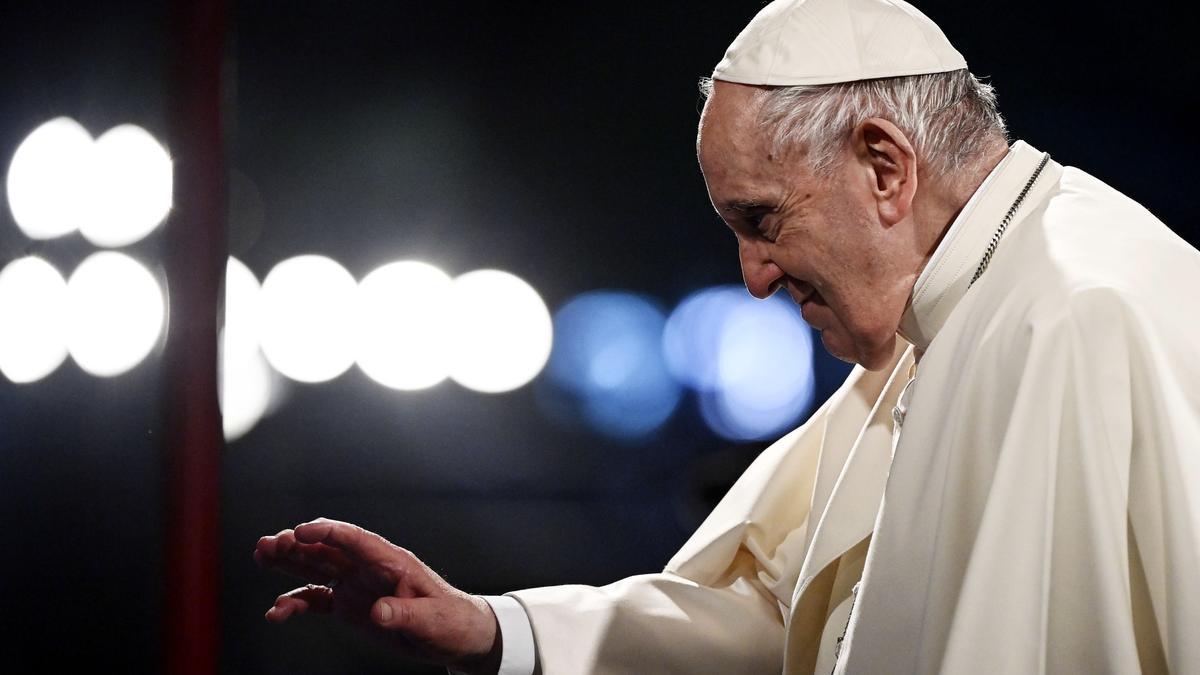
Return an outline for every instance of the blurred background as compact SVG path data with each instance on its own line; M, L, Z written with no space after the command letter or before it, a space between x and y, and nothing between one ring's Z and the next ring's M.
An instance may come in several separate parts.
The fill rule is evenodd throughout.
M787 301L753 302L741 287L733 238L711 210L694 157L698 83L760 2L592 3L241 2L230 7L226 80L229 252L221 371L226 444L221 455L221 671L229 673L437 673L398 662L362 635L319 617L270 626L261 615L293 582L256 569L250 557L256 538L321 515L359 523L414 551L452 583L478 594L560 583L602 583L660 569L758 451L800 422L839 385L849 368L829 357ZM0 527L5 536L0 634L7 672L61 672L76 665L134 673L161 671L163 604L176 590L163 584L165 384L162 357L168 313L161 262L172 197L167 101L172 53L169 6L136 0L119 3L38 2L4 9L0 25L0 155L7 173L0 203ZM1191 45L1172 38L1177 17L1089 3L968 3L918 2L997 91L1012 135L1094 174L1137 200L1195 245L1191 119L1197 109Z

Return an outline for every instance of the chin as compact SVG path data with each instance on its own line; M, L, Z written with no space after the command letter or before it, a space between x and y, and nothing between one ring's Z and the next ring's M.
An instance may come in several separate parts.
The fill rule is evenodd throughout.
M868 370L875 371L883 370L891 364L896 345L896 336L894 332L881 341L875 342L868 346L864 346L860 351L857 362Z
M831 330L821 333L821 340L827 351L834 357L846 362L860 365L868 370L877 371L884 369L891 363L891 358L894 354L896 337L894 333L882 340L854 340L848 336Z
M855 364L859 363L858 356L855 351L840 338L842 337L829 330L820 332L820 339L825 349L829 354L842 361L849 363Z

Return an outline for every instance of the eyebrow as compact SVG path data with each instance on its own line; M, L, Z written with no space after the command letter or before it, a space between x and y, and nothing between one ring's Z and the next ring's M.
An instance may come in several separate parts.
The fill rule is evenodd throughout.
M768 207L760 201L752 199L736 200L727 203L723 210L726 211L733 211L744 214L763 209Z

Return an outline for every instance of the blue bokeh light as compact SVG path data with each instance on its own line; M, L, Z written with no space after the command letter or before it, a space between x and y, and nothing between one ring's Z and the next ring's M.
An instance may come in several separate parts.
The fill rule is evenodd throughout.
M722 325L730 311L750 299L745 290L736 286L719 286L695 292L684 299L671 314L664 329L663 338L663 353L670 372L676 379L692 389L703 392L713 391L718 385L718 368Z
M566 407L593 429L605 435L625 439L644 437L662 426L676 409L682 394L682 388L671 376L663 360L661 344L666 315L652 302L642 296L616 291L594 291L577 296L559 309L554 318L555 341L546 372L548 379L565 398Z
M671 315L664 332L663 352L673 374L699 393L701 414L707 425L717 434L730 440L751 440L772 438L794 425L811 406L815 392L812 335L793 303L778 295L764 301L754 299L738 286L723 286L703 290L685 299Z

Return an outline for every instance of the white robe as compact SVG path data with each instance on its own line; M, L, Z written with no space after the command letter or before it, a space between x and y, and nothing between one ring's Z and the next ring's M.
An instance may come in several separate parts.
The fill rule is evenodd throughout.
M986 272L968 292L968 282L991 237L1042 156L1019 141L959 215L915 288L901 331L924 352L892 460L893 411L914 365L911 346L899 344L891 367L875 373L856 368L841 389L805 424L764 451L662 573L632 577L601 588L563 586L512 592L529 614L542 673L829 673L833 666L847 673L1061 673L1200 672L1200 536L1200 307L1200 255L1134 202L1081 171L1049 162L1018 210Z

